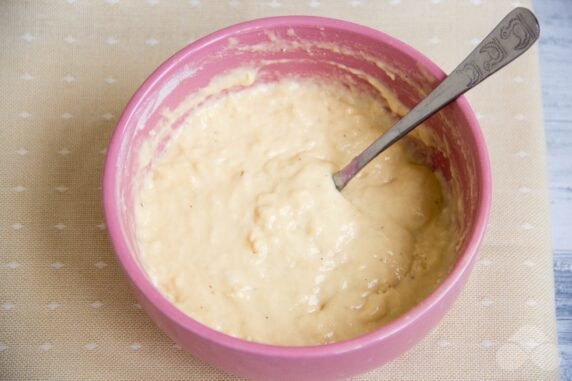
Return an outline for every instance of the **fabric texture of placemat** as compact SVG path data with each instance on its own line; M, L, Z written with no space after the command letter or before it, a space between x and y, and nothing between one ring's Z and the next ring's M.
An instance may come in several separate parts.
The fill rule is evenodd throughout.
M230 24L264 16L298 14L329 16L359 23L387 32L426 54L448 73L506 13L516 5L530 6L529 2L478 0L402 0L302 1L270 0L258 1L76 0L30 1L13 0L0 2L0 379L5 380L184 380L232 380L236 379L197 360L174 344L153 324L133 298L127 282L116 261L103 224L100 181L105 148L118 116L133 92L156 66L191 41ZM494 191L492 212L485 240L471 278L456 304L434 331L411 350L390 363L354 380L553 380L558 378L558 356L556 347L552 263L550 247L544 137L538 71L538 54L536 47L467 96L484 130L492 163Z

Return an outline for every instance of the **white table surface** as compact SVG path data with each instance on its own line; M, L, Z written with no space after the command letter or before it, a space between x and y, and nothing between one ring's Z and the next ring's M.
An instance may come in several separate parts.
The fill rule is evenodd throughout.
M572 380L572 76L570 72L572 68L572 0L535 0L533 4L541 25L540 50L540 61L548 160L553 248L556 295L556 308L561 364L561 380Z

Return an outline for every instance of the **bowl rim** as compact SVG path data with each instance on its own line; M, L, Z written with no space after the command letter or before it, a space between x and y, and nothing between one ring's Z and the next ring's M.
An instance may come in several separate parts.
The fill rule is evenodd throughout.
M253 342L233 337L213 329L195 320L181 311L164 297L151 283L129 250L125 237L121 233L118 217L122 213L117 198L117 163L122 147L122 139L136 109L160 80L183 59L218 41L246 31L279 27L309 26L331 28L362 35L366 37L378 40L400 51L418 62L421 67L438 79L443 79L446 75L439 67L424 55L405 43L380 31L348 21L325 17L309 16L279 16L255 19L230 26L214 32L184 47L169 58L153 72L149 76L137 90L129 101L123 112L111 137L104 163L102 187L104 213L108 232L113 247L120 264L133 285L158 309L181 327L207 340L238 351L257 355L287 358L317 358L349 352L381 342L405 329L430 311L455 288L461 286L465 273L470 271L485 231L491 204L491 175L490 164L484 138L475 115L464 95L454 101L468 121L468 127L476 143L477 163L477 172L480 177L478 193L479 197L475 220L466 248L459 258L449 274L435 290L419 303L398 318L368 333L349 339L328 344L301 346L283 346Z

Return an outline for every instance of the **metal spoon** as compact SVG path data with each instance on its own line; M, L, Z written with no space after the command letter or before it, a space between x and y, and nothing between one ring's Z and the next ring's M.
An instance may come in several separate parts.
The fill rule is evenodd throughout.
M356 157L345 167L332 176L337 189L341 191L354 176L375 157L408 133L432 115L459 96L479 84L488 77L508 64L518 57L531 47L538 38L540 30L538 22L534 14L526 8L518 7L511 11L501 21L449 76L444 79L430 94L419 103L407 114Z

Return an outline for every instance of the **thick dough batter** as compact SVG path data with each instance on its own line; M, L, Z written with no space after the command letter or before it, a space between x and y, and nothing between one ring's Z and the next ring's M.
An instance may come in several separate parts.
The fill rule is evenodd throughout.
M449 271L454 261L454 235L448 203L437 177L428 167L412 162L400 142L376 159L340 194L333 185L332 174L395 122L395 118L383 99L349 87L310 79L292 78L271 84L259 84L207 102L190 114L146 176L136 204L136 227L141 260L155 286L181 310L202 323L230 335L258 342L285 345L306 345L334 342L366 333L404 313L432 291Z

